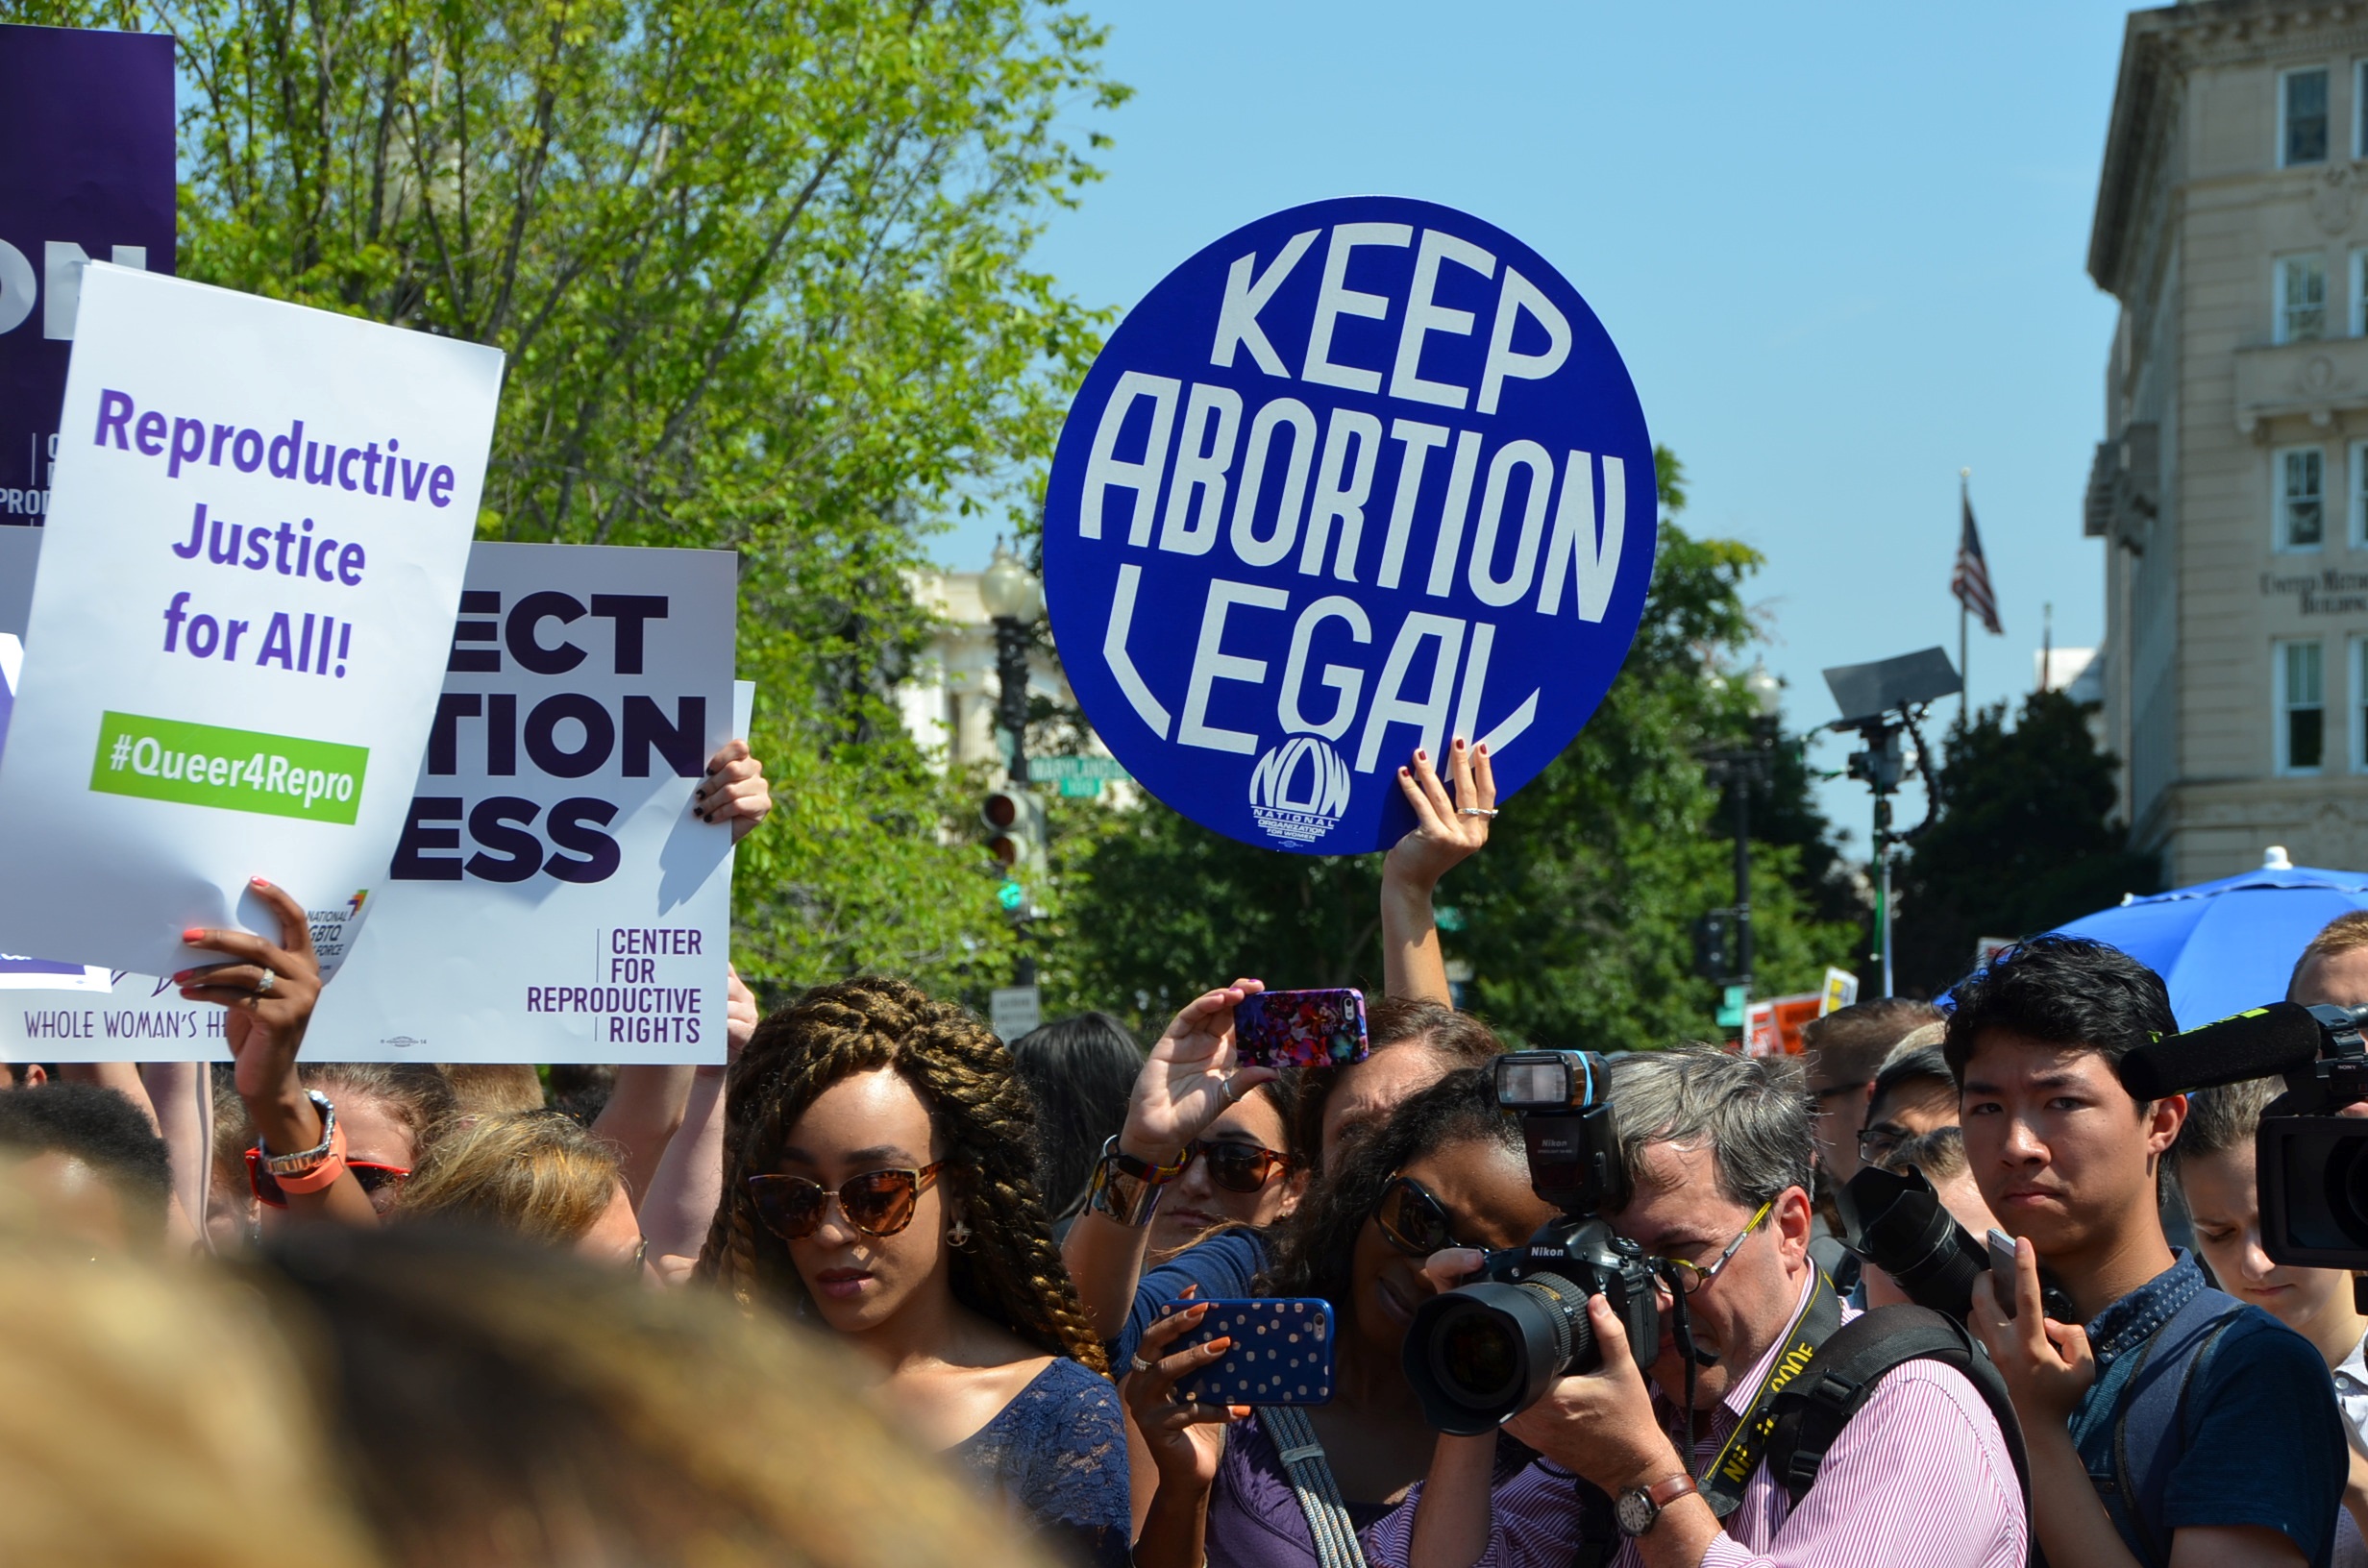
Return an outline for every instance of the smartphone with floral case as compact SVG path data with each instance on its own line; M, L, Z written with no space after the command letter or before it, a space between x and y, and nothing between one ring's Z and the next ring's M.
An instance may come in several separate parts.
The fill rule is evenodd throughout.
M1369 1054L1365 1003L1361 992L1351 989L1262 992L1235 1007L1236 1059L1241 1064L1272 1066L1336 1066L1363 1061Z
M1314 1405L1327 1403L1332 1397L1334 1366L1334 1315L1329 1302L1320 1298L1213 1299L1196 1328L1164 1352L1171 1356L1224 1335L1234 1341L1223 1359L1178 1383L1176 1398L1211 1405ZM1182 1300L1167 1303L1162 1317L1199 1303Z

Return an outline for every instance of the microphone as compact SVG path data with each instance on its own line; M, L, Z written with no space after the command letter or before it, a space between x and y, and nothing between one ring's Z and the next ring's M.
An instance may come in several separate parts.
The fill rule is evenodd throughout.
M2119 1076L2128 1092L2142 1102L2194 1090L2285 1073L2317 1060L2325 1031L2310 1008L2281 1000L2181 1034L2169 1036L2129 1052L2120 1062Z

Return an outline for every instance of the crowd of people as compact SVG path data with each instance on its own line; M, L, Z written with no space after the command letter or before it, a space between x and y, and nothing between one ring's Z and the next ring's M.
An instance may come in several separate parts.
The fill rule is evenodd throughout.
M1146 1050L1117 1018L1086 1014L1005 1043L966 1009L890 977L822 984L763 1017L734 977L727 1066L554 1069L308 1063L302 1047L319 984L302 909L259 878L277 931L192 930L183 994L226 1008L231 1055L210 1107L185 1065L12 1065L0 1111L0 1557L52 1563L304 1559L328 1564L1142 1564L1146 1568L1532 1568L1592 1565L2368 1565L2368 1326L2345 1273L2279 1265L2263 1250L2252 1137L2277 1086L2256 1082L2139 1104L2114 1072L2126 1052L2177 1029L2159 978L2108 946L2042 936L1992 956L1939 1007L1886 998L1817 1019L1797 1061L1681 1042L1609 1064L1622 1199L1601 1218L1652 1271L1661 1339L1636 1343L1606 1295L1580 1305L1601 1357L1482 1436L1435 1432L1405 1364L1421 1306L1557 1219L1491 1067L1506 1044L1452 1001L1431 905L1440 879L1485 845L1496 797L1486 749L1455 740L1442 767L1418 751L1397 776L1418 823L1383 863L1383 979L1359 1062L1278 1070L1238 1056L1234 1011L1263 985L1244 977L1195 997ZM2013 1278L1981 1277L1958 1355L1918 1353L1883 1365L1807 1449L1788 1391L1823 1344L1871 1344L1914 1319L1899 1283L1841 1248L1831 1195L1862 1167L1919 1172L1972 1235L2014 1237ZM1313 1299L1330 1312L1331 1397L1309 1405L1202 1403L1195 1381L1235 1347L1195 1335L1216 1304ZM2322 932L2289 980L2294 1000L2368 1004L2368 914ZM771 810L761 770L737 742L717 755L695 810L748 831Z

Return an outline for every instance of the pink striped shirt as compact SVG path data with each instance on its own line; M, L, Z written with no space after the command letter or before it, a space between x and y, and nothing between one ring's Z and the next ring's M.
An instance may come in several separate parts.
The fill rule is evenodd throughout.
M2018 1481L1997 1423L1981 1394L1961 1374L1937 1362L1916 1360L1887 1373L1837 1438L1798 1509L1763 1464L1749 1478L1740 1503L1702 1559L1704 1568L2020 1568L2028 1556L2028 1531ZM1527 1467L1493 1491L1491 1542L1475 1568L1567 1568L1579 1533L1576 1490L1569 1473L1542 1459ZM1771 1347L1697 1429L1694 1472L1705 1469L1751 1404L1783 1346ZM1403 1565L1410 1550L1413 1508L1407 1507L1403 1531L1380 1543L1379 1560ZM1642 1568L1638 1545L1624 1541L1613 1568ZM1671 1441L1683 1443L1682 1423L1671 1421Z

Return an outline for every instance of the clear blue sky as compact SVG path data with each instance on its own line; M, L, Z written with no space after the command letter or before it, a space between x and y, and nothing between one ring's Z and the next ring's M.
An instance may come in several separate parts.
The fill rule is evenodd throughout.
M1769 558L1746 591L1764 624L1766 660L1788 682L1788 727L1806 728L1835 716L1819 670L1942 643L1955 658L1957 606L1946 591L1958 534L1958 470L1966 466L2007 636L1974 635L1971 691L1978 703L2028 689L2049 600L2059 647L2093 645L2102 634L2102 546L2079 531L2114 306L2084 276L2085 245L2126 12L2089 0L1967 7L1488 5L1087 2L1111 28L1107 65L1137 96L1096 123L1116 141L1080 210L1054 218L1037 258L1079 300L1126 307L1200 245L1265 212L1323 196L1381 191L1464 208L1515 233L1558 265L1612 331L1638 383L1653 434L1687 465L1690 529L1745 540ZM1823 798L1863 853L1867 797L1862 786L1836 782ZM947 535L939 554L956 568L984 564L991 526ZM1827 741L1812 756L1838 769L1846 747Z

